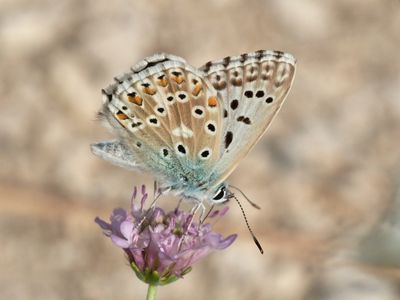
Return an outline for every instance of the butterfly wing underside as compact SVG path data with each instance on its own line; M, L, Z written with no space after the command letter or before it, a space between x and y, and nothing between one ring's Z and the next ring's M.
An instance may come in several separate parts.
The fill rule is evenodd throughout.
M203 74L189 65L181 58L166 54L159 54L147 58L132 68L130 72L116 78L115 83L103 90L103 105L100 115L106 119L118 137L120 145L111 146L107 143L99 143L92 146L92 151L99 156L116 164L150 171L158 179L164 182L173 182L178 181L177 174L198 173L212 167L220 157L220 143L222 131L222 108L220 102L217 98L217 93L208 80L204 79ZM102 151L106 147L119 150L119 156L114 158L106 151ZM120 158L129 156L130 163L123 165Z
M261 50L256 52L234 57L227 57L221 60L207 63L201 69L217 91L224 107L223 118L223 128L221 148L221 156L214 170L217 180L214 186L225 180L241 160L262 136L279 110L291 86L295 72L295 60L293 56L279 51L269 51Z

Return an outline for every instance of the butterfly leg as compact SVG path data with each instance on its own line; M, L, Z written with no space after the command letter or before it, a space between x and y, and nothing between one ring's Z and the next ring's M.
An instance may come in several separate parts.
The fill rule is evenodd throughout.
M181 204L184 199L182 198L180 198L177 205L176 210L179 210Z
M200 225L202 225L211 213L215 207L215 205L211 205L211 206L207 213L200 221Z
M178 245L178 249L180 249L187 235L187 233L190 228L192 224L196 214L199 209L202 209L203 213L204 211L204 205L202 202L198 202L191 210L190 214L191 216L187 226L180 240Z
M199 205L201 210L199 218L199 227L202 223L203 217L205 215L206 209L206 208L203 202L200 202Z
M191 213L191 218L189 223L186 229L186 231L190 229L190 227L192 224L196 214L200 208L201 210L202 211L200 216L202 216L204 212L205 209L203 204L202 202L198 202L191 210L190 215Z
M146 214L145 215L136 226L136 228L140 228L145 221L149 218L150 219L155 211L154 208L158 199L160 198L163 193L158 193L157 195L152 202L147 210Z

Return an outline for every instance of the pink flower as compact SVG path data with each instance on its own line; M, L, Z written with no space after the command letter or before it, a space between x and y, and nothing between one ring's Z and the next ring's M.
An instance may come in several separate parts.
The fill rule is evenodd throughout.
M167 213L157 206L146 210L144 204L148 196L144 186L142 186L140 202L136 203L137 190L135 186L132 201L131 211L128 212L120 208L114 210L110 218L110 224L97 217L95 221L103 230L106 236L110 237L113 243L124 250L135 273L143 282L161 285L167 284L176 280L189 272L193 264L212 251L225 249L233 243L237 236L235 234L224 238L219 234L212 231L212 226L207 223L196 223L193 214L177 209ZM214 211L208 218L210 219L223 216L229 208L225 207L221 210Z

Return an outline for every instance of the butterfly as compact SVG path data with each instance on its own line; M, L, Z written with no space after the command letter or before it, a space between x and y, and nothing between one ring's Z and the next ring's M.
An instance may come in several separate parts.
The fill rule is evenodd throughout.
M228 200L228 185L225 181L241 160L262 136L279 110L289 91L295 74L296 59L291 55L280 51L261 50L254 52L208 62L200 68L193 67L182 58L173 55L161 53L146 58L134 66L124 75L114 78L115 82L103 90L103 104L99 114L108 124L117 137L115 141L103 141L91 145L92 152L101 158L124 168L150 172L163 187L174 192L178 196L201 203L209 201L213 204L222 203Z

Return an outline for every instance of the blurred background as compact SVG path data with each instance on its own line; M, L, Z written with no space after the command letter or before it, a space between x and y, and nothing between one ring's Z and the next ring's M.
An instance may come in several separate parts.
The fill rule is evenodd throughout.
M121 252L105 238L93 220L97 216L107 219L113 207L127 207L134 184L152 183L151 176L125 171L100 160L90 153L88 144L111 137L94 117L101 104L100 90L138 61L156 52L169 52L183 57L195 67L211 60L261 49L278 49L294 54L299 61L294 85L284 106L267 133L230 178L231 183L242 188L251 199L263 206L259 212L243 202L251 223L266 252L260 255L248 233L238 208L232 202L230 214L218 223L218 229L225 234L239 232L239 238L229 249L213 254L197 265L185 279L160 289L158 299L385 299L400 299L400 57L400 2L396 0L337 0L333 1L289 0L242 1L236 0L177 1L1 0L0 5L0 261L0 299L144 299L147 287L137 280L127 265Z

